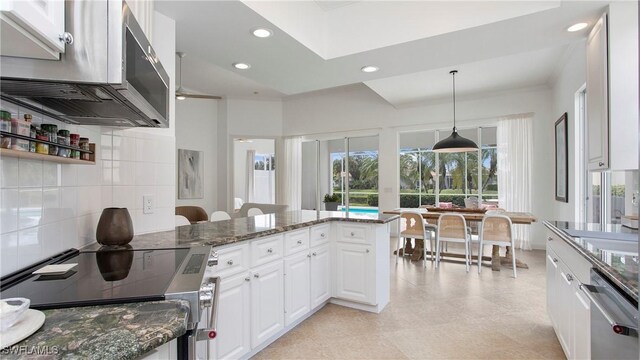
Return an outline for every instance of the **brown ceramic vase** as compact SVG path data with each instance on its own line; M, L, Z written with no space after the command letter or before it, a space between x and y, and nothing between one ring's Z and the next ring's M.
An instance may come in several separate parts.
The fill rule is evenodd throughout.
M132 220L128 211L126 208L105 208L102 213L98 223L96 234L96 239L99 244L110 246L124 245L129 243L133 238L134 234Z

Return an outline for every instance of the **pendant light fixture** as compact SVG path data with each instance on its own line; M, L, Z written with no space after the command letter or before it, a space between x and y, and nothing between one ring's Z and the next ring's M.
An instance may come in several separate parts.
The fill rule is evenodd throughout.
M455 122L455 76L458 72L457 70L453 70L449 72L452 76L453 84L453 118L454 124L452 134L448 137L444 139L439 141L434 145L433 150L434 152L447 153L477 151L479 147L471 140L463 137L458 134Z

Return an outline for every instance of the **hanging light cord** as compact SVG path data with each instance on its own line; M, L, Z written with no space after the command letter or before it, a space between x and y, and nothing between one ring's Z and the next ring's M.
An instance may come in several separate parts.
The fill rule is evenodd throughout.
M456 102L455 79L455 75L457 72L457 70L453 70L449 73L452 74L453 90L453 117L454 125L453 129L455 133L456 131Z

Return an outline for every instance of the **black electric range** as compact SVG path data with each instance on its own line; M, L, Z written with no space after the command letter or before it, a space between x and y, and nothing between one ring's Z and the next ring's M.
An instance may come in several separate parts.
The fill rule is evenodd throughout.
M190 306L190 318L188 323L189 337L185 342L190 347L195 346L195 339L207 340L215 337L215 314L216 302L219 291L219 278L205 278L206 267L217 264L217 255L209 246L186 248L142 250L134 250L130 247L112 248L104 247L99 250L90 252L80 252L75 249L71 249L0 279L0 298L23 297L31 300L30 308L45 309L114 304L133 302L178 299L189 301ZM63 274L57 275L37 275L32 273L48 264L77 264L74 268ZM212 308L210 318L198 328L198 323L208 308ZM191 353L192 349L186 350Z

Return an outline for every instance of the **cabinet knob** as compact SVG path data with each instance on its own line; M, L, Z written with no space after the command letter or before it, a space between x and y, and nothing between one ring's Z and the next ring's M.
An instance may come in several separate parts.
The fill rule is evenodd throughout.
M234 261L233 263L233 260L228 260L227 263L229 265L233 265Z
M311 256L311 254L307 254L307 257L310 258Z
M325 233L321 233L320 236L322 238L324 238L326 236Z
M297 243L297 244L301 245L303 243L302 240L298 240Z
M315 252L312 253L313 256L317 256L317 253Z
M557 258L553 258L553 262L556 263L558 262L558 259Z
M366 249L366 253L369 253L371 251L368 249Z
M605 165L604 162L599 162L598 165L599 167L603 167Z
M244 280L247 282L251 281L250 280L250 277L246 277Z
M72 34L68 32L64 32L64 33L59 35L59 41L69 45L73 44L74 40L73 36Z
M568 274L567 273L566 278L568 282L572 282L574 279L572 275L570 274Z
M273 249L272 248L268 248L267 251L269 253L273 253Z
M254 278L259 278L260 277L259 273L255 273L257 274L254 274Z
M548 241L552 241L553 239L553 238L549 236L547 239Z
M352 236L355 236L355 234L356 233L352 232L351 231L350 236L354 237Z

